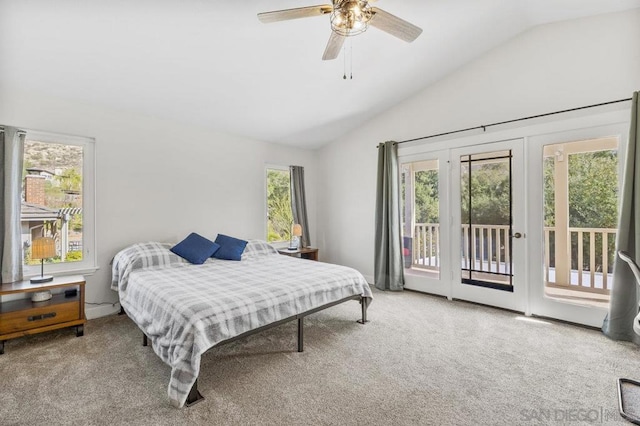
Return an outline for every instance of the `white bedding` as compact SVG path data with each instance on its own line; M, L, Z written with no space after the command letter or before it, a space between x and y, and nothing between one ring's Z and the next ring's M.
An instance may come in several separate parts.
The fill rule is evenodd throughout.
M171 246L160 245L151 250L156 259L150 262L131 261L131 255L118 255L114 260L114 285L119 291L121 305L130 317L150 339L157 355L172 368L168 394L173 405L182 407L199 372L201 354L218 343L243 333L294 315L355 295L371 298L371 289L362 275L352 268L279 255L271 246L259 241L250 241L241 261L210 259L203 265L194 265L177 260L162 251ZM148 265L140 268L129 267L135 263Z

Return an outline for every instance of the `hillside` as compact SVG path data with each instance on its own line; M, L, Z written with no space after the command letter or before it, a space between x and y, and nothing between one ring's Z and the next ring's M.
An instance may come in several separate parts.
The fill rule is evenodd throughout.
M66 169L75 168L80 174L82 171L82 147L63 144L45 143L27 140L25 143L24 156L24 168L34 167L41 168L54 173L56 169Z

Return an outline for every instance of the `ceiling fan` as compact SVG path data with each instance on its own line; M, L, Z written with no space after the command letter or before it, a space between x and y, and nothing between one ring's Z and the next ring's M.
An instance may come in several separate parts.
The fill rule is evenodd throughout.
M376 7L371 7L368 0L332 0L332 5L319 5L259 13L258 18L261 22L266 23L324 15L330 15L332 32L322 58L324 60L331 60L337 57L346 37L352 36L363 33L370 25L408 42L412 42L422 33L422 29L410 23Z

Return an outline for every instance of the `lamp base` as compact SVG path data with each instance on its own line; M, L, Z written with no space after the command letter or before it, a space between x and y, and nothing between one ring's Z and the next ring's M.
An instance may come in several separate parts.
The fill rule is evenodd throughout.
M42 275L40 276L32 277L29 282L34 284L36 283L40 283L49 282L53 280L53 276L49 275L46 276Z

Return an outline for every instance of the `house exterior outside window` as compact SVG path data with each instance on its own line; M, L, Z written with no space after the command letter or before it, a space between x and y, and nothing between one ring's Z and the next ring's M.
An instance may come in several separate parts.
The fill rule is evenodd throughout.
M86 273L94 271L96 267L95 242L95 198L94 139L31 131L27 131L23 156L21 213L22 247L24 277L37 274L39 261L31 258L31 247L33 239L41 237L49 237L55 239L56 249L56 257L46 260L47 270L53 273Z

